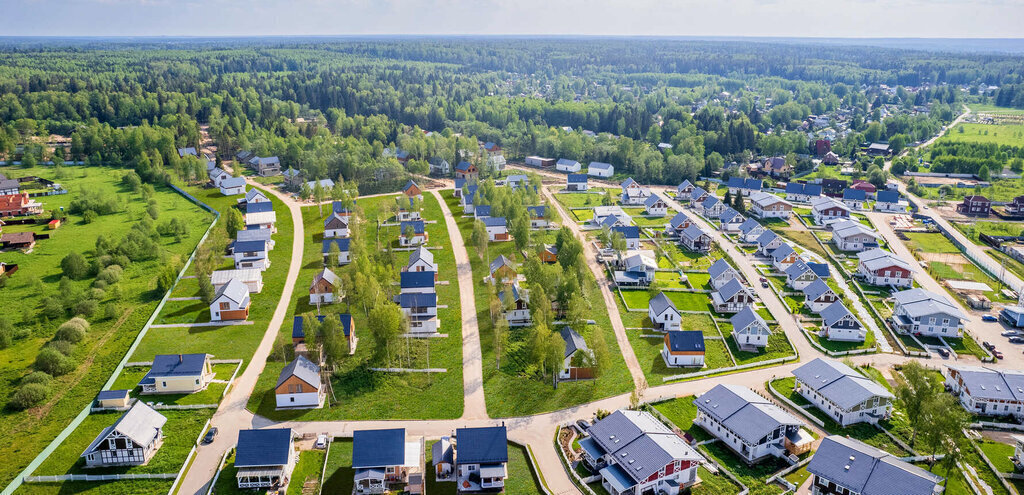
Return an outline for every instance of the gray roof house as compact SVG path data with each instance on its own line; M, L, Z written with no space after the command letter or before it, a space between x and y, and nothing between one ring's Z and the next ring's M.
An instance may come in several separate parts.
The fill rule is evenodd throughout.
M754 303L754 294L749 288L744 286L737 277L729 280L716 291L711 294L711 300L714 307L715 311L732 313L737 312Z
M831 340L848 341L863 341L866 336L866 330L861 323L848 309L841 301L836 301L823 309L819 314L822 318L822 333Z
M768 339L772 333L766 321L755 311L751 305L747 305L741 310L730 318L730 322L733 327L732 335L737 344L741 349L750 350L757 347L766 347Z
M894 293L895 307L891 319L900 330L917 334L936 336L938 335L956 337L960 335L967 318L962 311L945 297L920 288L915 288Z
M811 460L807 465L807 471L813 475L812 490L816 493L855 493L861 495L936 495L942 492L944 487L940 485L942 478L926 470L903 461L888 453L866 444L858 440L837 435L832 435L823 439Z
M839 361L831 359L817 358L799 367L793 371L796 381L795 389L804 397L843 427L860 422L874 423L890 415L892 402L896 398L888 389Z
M103 429L80 456L85 458L86 467L101 467L141 465L149 461L162 444L163 438L162 428L166 422L166 418L141 401L137 401L130 409L123 414L110 426Z
M1024 415L1024 372L1017 370L1003 370L986 367L959 365L949 365L944 369L945 384L958 398L962 406L969 412L982 415L1013 416L1018 418Z
M709 282L712 287L716 289L720 289L731 280L736 279L742 279L737 270L731 266L725 258L720 258L708 267L708 273L710 278Z
M691 251L700 252L706 252L710 250L711 244L711 237L707 234L699 227L695 223L691 223L691 225L683 230L680 235L680 243Z
M802 290L805 296L804 304L813 312L819 313L834 302L840 298L824 280L818 278L808 285Z
M765 398L742 386L727 384L720 384L693 400L699 411L694 423L702 427L748 462L754 462L770 455L784 456L791 443L796 449L809 444L814 440L800 433L803 422Z
M748 243L755 242L766 230L758 221L752 218L747 218L738 228L739 234L741 238L742 242Z

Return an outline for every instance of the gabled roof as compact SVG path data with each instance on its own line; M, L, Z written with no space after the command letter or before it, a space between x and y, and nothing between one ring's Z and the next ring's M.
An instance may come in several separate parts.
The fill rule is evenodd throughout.
M545 205L539 205L535 206L529 206L525 209L534 217L539 218L544 216L546 212L548 207Z
M232 278L215 293L214 302L222 297L225 297L239 305L243 305L245 301L249 298L249 292L247 286L242 282L235 278Z
M239 430L235 454L235 467L242 467L283 466L288 464L290 457L295 454L291 449L293 433L290 428L276 428L274 429L251 429Z
M807 272L811 271L810 267L801 259L797 257L797 260L784 270L784 272L788 278L794 279L801 276Z
M777 239L778 235L774 232L770 230L765 230L757 239L756 241L759 247L763 247L769 244Z
M811 207L813 212L818 212L833 208L837 208L850 213L850 208L841 201L835 199L827 196L820 196L811 200Z
M887 190L877 192L876 199L878 203L885 203L898 204L900 196L898 191L893 191Z
M749 305L748 305L730 318L730 322L736 332L747 328L752 324L756 322L760 323L761 327L767 329L768 325L760 315Z
M177 151L179 156L183 157L187 155L198 156L196 148L192 147L185 147L183 148L178 148Z
M102 400L124 399L129 398L130 390L124 389L118 390L106 390L100 391L97 395L96 400Z
M743 188L744 184L744 177L735 176L730 178L727 182L727 187L732 188Z
M788 194L805 194L804 192L805 184L796 182L788 182L784 191Z
M777 203L790 204L788 201L773 194L761 191L751 193L750 197L751 203L764 208Z
M700 197L709 193L699 186L693 189L690 194L691 194L690 199L694 201L700 199Z
M246 230L241 230L236 232L236 240L234 244L240 242L253 241L266 242L271 240L272 232L268 229L248 229Z
M504 227L508 224L505 217L488 217L483 219L484 225L488 227Z
M497 295L500 301L503 305L509 302L522 301L528 304L529 302L529 298L528 291L520 288L518 282L508 285L507 285L500 290Z
M627 270L628 271L636 271L637 268L643 269L645 268L651 271L657 270L657 263L650 257L639 253L628 256L623 263Z
M680 212L674 215L670 221L669 224L672 228L676 228L680 225L686 222L689 222L689 219L684 213Z
M352 459L352 468L356 469L365 468L396 466L403 466L405 459L405 429L400 427L395 429L369 430L357 430L353 432Z
M137 401L132 407L118 418L114 424L102 430L80 456L84 456L94 451L110 434L115 431L128 438L138 445L148 446L156 439L157 433L165 424L168 419L141 401Z
M823 295L830 292L834 293L826 282L819 278L812 282L803 289L807 301L815 301Z
M431 266L434 266L434 256L426 247L420 246L411 253L407 266L411 266L418 261L422 261Z
M221 181L220 188L231 188L236 187L245 186L246 182L244 177L229 177Z
M437 297L436 293L404 293L399 295L399 306L402 308L432 308L437 306Z
M723 223L727 223L732 222L734 218L738 217L742 220L744 217L736 210L730 207L726 207L719 215L719 220Z
M767 436L782 426L803 426L803 422L756 393L745 387L728 384L720 384L693 400L695 405L703 412L730 430L745 442L757 445Z
M570 327L566 326L560 329L560 335L565 343L564 357L568 357L579 351L589 352L589 349L583 337Z
M744 234L746 234L752 230L759 228L763 228L759 222L752 218L747 218L739 227L739 231Z
M828 263L822 263L808 262L807 265L817 276L824 279L830 277L830 268Z
M332 212L344 216L349 216L350 212L343 201L332 201Z
M721 203L720 199L714 196L708 196L701 204L701 208L707 209L712 208Z
M400 273L400 286L402 289L411 288L429 288L435 286L435 272L429 271L418 272L414 271L405 271Z
M708 273L711 279L717 279L719 276L728 271L731 271L737 275L738 275L735 269L731 266L725 258L720 258L708 267Z
M817 358L793 370L793 375L804 384L841 408L847 410L873 397L896 398L891 392L880 384L861 374L840 361L822 358Z
M500 255L490 262L489 268L490 274L493 275L497 270L503 266L506 266L514 272L516 269L514 264L510 259L503 255Z
M980 366L946 365L951 370L956 371L962 381L970 396L978 399L995 400L1012 400L1019 401L1024 400L1024 372L1016 370L1001 370Z
M568 174L567 179L567 183L587 183L587 174L578 174L572 173L574 174Z
M732 278L727 282L717 291L712 294L712 299L721 298L722 303L732 298L740 292L747 290L737 278Z
M831 225L830 227L833 231L833 235L843 239L851 236L860 234L869 236L876 239L881 237L872 229L857 221L851 220L842 220Z
M629 187L633 185L640 185L631 177L628 178L619 184L621 188L625 188Z
M405 236L408 230L415 234L423 234L425 231L425 223L421 220L417 220L415 221L405 221L401 222L400 226L401 234Z
M246 193L245 198L245 202L250 204L253 200L258 198L269 199L262 191L256 188L250 188Z
M479 217L486 217L490 216L491 210L491 205L476 205L474 209L474 216Z
M649 308L655 315L659 315L670 309L677 314L680 313L672 301L666 296L664 292L659 292L656 296L649 301Z
M419 189L419 187L416 183L415 181L411 180L407 181L407 182L402 189L403 192L408 191L413 188Z
M281 386L285 381L294 376L319 390L322 384L320 376L320 367L302 355L299 355L282 369L275 387Z
M192 354L176 354L156 355L146 378L177 376L194 376L201 375L204 371L208 355L204 353L196 353Z
M847 188L843 193L843 200L865 201L866 197L866 191L859 189Z
M456 169L458 171L465 172L469 170L469 169L474 166L470 163L466 161L462 161L457 164Z
M460 428L456 430L455 435L457 444L456 457L458 464L495 464L508 462L507 431L505 426L494 426L492 427Z
M320 280L324 280L333 287L337 287L340 283L340 280L336 274L328 268L324 268L314 276L313 281L312 279L311 287L315 287Z
M856 322L858 329L860 326L860 322L846 307L842 302L837 300L822 310L819 314L822 318L824 327L830 327L847 317L851 317Z
M629 488L657 473L666 465L676 460L703 461L702 457L693 450L685 441L648 413L641 411L619 410L595 423L587 432L591 435L583 440L596 449L602 450L616 460L601 472L615 477L616 481L625 488Z
M581 166L580 162L571 159L561 158L556 161L556 166L571 166L569 167Z
M795 253L794 249L791 245L787 243L783 243L782 245L775 249L770 253L771 258L775 261L780 261L791 255Z
M694 223L691 223L691 225L683 230L680 235L688 239L693 240L699 239L702 236L706 236L703 230Z
M667 333L669 352L705 352L704 337L702 331L696 330L688 331L668 331Z
M942 478L921 468L900 460L892 455L854 439L837 435L831 435L822 440L807 467L807 471L819 477L824 481L829 481L862 495L933 495Z
M450 437L442 437L439 441L435 442L431 448L432 458L432 465L436 466L441 463L454 464L454 450L449 438Z
M262 213L273 212L273 204L267 201L262 201L260 202L252 202L248 203L245 207L245 211L247 216L253 213Z
M591 168L601 170L606 170L613 169L613 165L609 163L592 161L588 164L588 169Z
M443 167L448 166L448 162L443 157L433 156L428 160L428 164L435 166Z
M897 266L912 272L914 271L910 263L898 257L892 253L879 248L874 248L857 254L860 263L864 265L867 269L873 272L877 270L891 266Z
M350 248L350 238L326 238L322 240L322 254L328 254L330 251L330 247L332 243L338 246L340 252L343 253L348 252Z
M943 313L963 320L967 319L965 315L945 297L920 288L915 288L891 294L897 306L903 308L904 311L911 316L922 316L939 313Z
M454 189L462 190L465 185L466 185L467 179L460 178L456 178L454 182Z
M348 228L349 220L347 216L341 215L337 212L331 212L333 213L324 220L324 229Z
M625 239L640 239L640 228L637 226L615 226L610 229L614 233L621 233Z
M659 195L655 194L651 194L645 201L644 203L646 207L651 207L658 203L666 204Z

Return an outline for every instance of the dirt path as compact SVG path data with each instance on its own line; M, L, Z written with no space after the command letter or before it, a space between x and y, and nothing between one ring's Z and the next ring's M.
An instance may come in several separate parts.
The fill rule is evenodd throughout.
M583 244L586 261L594 276L601 291L616 337L618 345L633 379L635 388L643 390L647 385L645 377L627 336L612 289L611 284L607 279L604 266L597 262L597 253L592 244L586 240L586 236L580 227L565 209L562 204L557 201L549 190L545 186L542 190L548 201L558 212L563 224L569 227L573 233Z
M482 356L474 293L473 277L468 254L460 231L453 215L438 191L434 190L431 193L439 203L444 216L457 268L461 307L464 392L464 408L462 420L488 419L483 385L482 366Z

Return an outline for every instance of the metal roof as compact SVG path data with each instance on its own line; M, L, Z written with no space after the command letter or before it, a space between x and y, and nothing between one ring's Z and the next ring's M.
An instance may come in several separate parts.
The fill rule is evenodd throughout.
M503 266L507 266L515 272L515 267L511 260L504 255L500 255L492 261L489 266L490 273L493 275L495 271Z
M857 440L837 435L831 435L822 440L807 467L807 471L826 481L830 481L860 495L933 495L942 478L918 467L900 460L885 452Z
M677 192L680 192L686 189L692 188L693 184L688 180L685 180L677 186Z
M293 455L291 441L294 434L290 428L277 428L273 429L251 429L239 430L235 454L235 467L283 466L289 464L289 458Z
M712 296L718 295L722 301L727 301L739 293L745 291L746 289L740 281L736 278L732 278L727 282L718 290L713 293Z
M245 205L246 214L259 213L273 212L273 204L268 201L262 201L258 202L250 202Z
M844 410L849 410L859 404L873 397L895 398L893 394L880 384L868 378L838 360L817 358L793 370L793 375L806 386L815 391Z
M874 248L869 250L861 252L857 254L860 263L864 265L867 269L873 272L880 269L892 266L897 266L912 272L914 271L910 263L892 253L879 248Z
M759 222L752 218L747 218L739 227L739 231L744 234L746 234L752 230L759 228L763 228Z
M332 214L324 220L324 228L328 229L347 228L349 224L349 220L347 216L341 215L337 212L332 212Z
M415 234L421 234L425 232L425 224L421 219L416 221L405 221L401 222L400 226L401 234L404 235L411 230Z
M775 261L780 261L784 259L795 252L794 248L788 243L784 243L770 253L771 258Z
M504 227L508 224L505 217L489 217L483 219L484 225L488 227Z
M244 177L230 177L222 180L220 185L221 189L234 187L245 186L246 182Z
M421 246L413 251L410 255L409 261L407 266L411 266L418 261L422 261L431 266L435 266L434 263L434 259L433 254L425 247Z
M454 450L450 441L449 437L442 437L439 441L435 442L431 448L432 458L432 465L436 466L441 463L454 464Z
M788 201L775 195L765 192L759 191L751 194L750 199L753 204L757 204L763 208L776 203L790 204Z
M676 314L680 313L672 301L666 296L664 292L659 292L656 296L649 301L649 308L656 316L662 314L668 309L672 309Z
M767 230L759 236L756 241L759 247L763 247L774 241L778 236L776 233L770 230Z
M864 201L866 198L866 190L849 188L845 190L844 189L843 198L845 200Z
M489 217L491 212L491 205L476 205L474 209L474 216L479 217Z
M676 228L680 225L684 223L689 221L689 219L684 213L680 212L674 215L670 221L669 224L672 228Z
M696 223L690 223L692 224L681 232L681 236L682 236L688 239L694 240L698 239L702 236L706 236L703 230L698 227Z
M401 308L422 308L437 307L437 297L436 293L404 293L399 295L399 303Z
M759 444L761 440L782 426L803 426L803 422L764 398L745 387L728 384L720 384L693 400L695 405L703 412L730 430L746 443Z
M404 464L405 458L405 429L400 427L395 429L365 430L357 430L353 432L352 459L352 469L394 466L400 466Z
M669 351L676 352L705 352L704 337L702 331L696 330L690 330L688 331L671 331L667 332L668 343Z
M218 270L211 273L211 283L214 285L224 285L232 279L237 279L244 283L250 281L262 281L262 272L258 269L233 269L229 270Z
M568 174L567 179L567 183L587 183L587 174Z
M666 204L659 195L655 194L651 194L645 201L644 203L646 207L651 207L658 203Z
M735 269L731 266L725 258L720 258L708 267L708 273L711 279L717 279L721 275L729 271L731 271L737 274Z
M180 376L190 376L201 375L204 370L206 362L209 356L204 353L197 353L193 354L174 354L156 355L149 371L146 376L148 378L157 377Z
M768 325L760 315L756 313L750 305L748 305L730 318L730 322L733 326L734 330L738 332L744 330L752 324L756 322L760 324L762 328L767 329Z
M121 390L104 390L99 392L96 398L98 400L102 400L121 399L129 397L130 390L123 389Z
M923 316L939 313L946 314L963 320L967 319L965 315L945 297L920 288L914 288L892 294L896 305L912 317Z
M1024 400L1024 372L1013 370L1004 371L986 367L975 366L947 365L950 370L954 370L959 374L964 386L972 397L990 400Z
M640 235L640 228L637 226L615 226L610 229L614 233L621 233L625 239L639 239Z
M324 280L332 286L337 286L340 284L340 280L334 272L327 268L324 268L314 276L313 280L311 285L316 285L319 280Z
M275 387L279 387L288 379L293 376L314 387L319 391L322 385L320 377L320 367L302 355L299 355L282 369Z
M842 302L837 300L822 310L819 314L823 320L823 325L827 327L831 327L847 317L852 318L858 329L860 326L860 322L845 306Z
M405 271L400 273L400 286L402 289L409 288L431 288L435 287L435 272L430 271L416 272Z
M833 231L833 235L843 239L854 235L862 234L877 239L881 237L872 229L855 220L841 220L830 225L830 229Z
M560 334L565 343L564 357L572 356L575 352L580 351L589 352L589 349L585 341L582 336L566 325L560 330Z
M330 251L330 245L334 244L338 246L340 252L343 253L348 252L350 248L350 238L326 238L322 240L322 253L327 255Z
M818 278L802 289L807 301L813 302L820 298L821 296L830 292L834 293L827 283L820 278Z
M456 429L455 435L456 441L456 459L458 464L491 464L508 462L507 432L505 426L493 426L491 427L463 428Z
M878 203L887 203L898 204L900 196L898 191L893 191L887 190L885 191L880 191L876 193L876 199Z
M613 169L613 165L609 163L593 161L589 163L588 168L594 168L600 170L604 170Z
M241 230L236 233L236 242L255 241L270 241L272 233L270 229L254 229L250 230Z
M137 444L143 446L149 446L157 437L158 432L165 424L168 419L141 401L137 401L132 407L118 418L113 425L104 428L90 444L80 456L84 456L94 451L101 442L108 437L110 433L115 431L127 437Z

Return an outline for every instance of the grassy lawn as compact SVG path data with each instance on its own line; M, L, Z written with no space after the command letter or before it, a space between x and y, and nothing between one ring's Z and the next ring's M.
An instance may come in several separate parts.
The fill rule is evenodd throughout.
M697 414L697 406L693 404L694 396L684 396L671 400L650 405L659 412L681 430L688 433L698 442L714 438L699 426L695 426L693 422Z
M124 171L110 168L64 166L64 176L57 178L52 167L22 168L0 167L0 172L12 177L32 175L60 182L69 194L32 198L42 204L45 211L65 209L85 191L95 191L104 197L117 198L125 208L122 212L99 216L87 225L79 215L71 214L58 230L45 232L51 235L50 239L39 240L31 253L5 252L2 261L19 264L19 269L0 292L0 305L9 309L1 316L13 325L18 335L10 347L0 351L0 389L6 391L0 398L0 432L6 440L0 448L0 455L5 461L5 468L0 475L0 482L5 485L39 453L95 396L142 328L163 295L157 288L155 272L163 263L183 263L213 219L212 215L167 187L156 187L153 197L160 211L156 225L177 217L186 225L188 235L178 242L172 237L160 237L157 242L168 253L167 260L156 259L132 263L125 267L122 280L106 291L94 316L88 318L92 326L85 339L77 345L73 356L80 365L76 371L55 379L50 386L54 393L40 406L19 412L5 406L21 378L32 371L32 363L38 351L52 336L59 321L47 321L39 315L45 298L64 295L59 287L61 276L60 260L70 252L80 252L90 263L94 258L93 248L99 235L118 242L127 228L146 215L146 202L139 193L132 193L119 184ZM44 225L7 225L3 232L30 231L44 233ZM88 278L70 282L71 291L86 291L94 280ZM103 317L107 305L115 307L118 318Z
M289 267L294 227L289 209L272 195L267 193L274 205L277 233L273 235L276 248L270 251L270 267L263 272L264 287L260 293L251 295L249 319L254 325L232 325L217 327L185 327L155 328L148 332L130 359L134 361L151 361L156 354L189 353L207 352L218 359L243 359L243 371L262 338L280 298ZM165 307L158 318L186 321L209 321L209 309L197 301L184 301ZM223 212L233 207L238 197L223 197L217 189L189 188L189 192L213 207ZM295 292L302 292L301 280ZM283 327L291 327L287 323Z
M789 465L784 461L771 457L750 467L721 442L708 443L698 448L704 455L711 458L727 469L749 488L749 493L754 495L779 494L783 492L782 486L775 484L769 485L764 482L769 476Z
M705 272L686 272L685 274L689 282L691 288L698 289L712 290L710 283L710 275Z
M322 492L333 494L351 494L354 486L354 471L351 467L353 439L336 438L331 444L326 463ZM427 454L431 453L428 448Z
M700 484L690 489L690 495L731 495L739 493L741 491L740 487L721 474L716 474L712 473L703 467L699 467L697 475L701 480Z
M688 283L681 282L679 273L674 272L655 272L655 279L660 287L667 288L690 288Z
M989 104L970 104L969 107L974 113L987 113L1009 115L1024 115L1024 109L1019 109L1007 107L1002 107Z
M807 470L806 466L804 466L783 477L788 481L799 487L809 478L811 474Z
M224 465L219 473L216 484L214 485L212 493L217 495L238 494L253 493L248 490L242 490L238 488L236 479L237 469L234 465L234 450L227 457Z
M308 302L308 292L304 289L316 272L322 269L322 221L317 206L303 208L303 219L307 238L302 265L288 315L275 343L275 349L257 383L255 392L249 401L248 409L275 420L398 419L447 419L461 416L463 407L460 297L455 261L439 205L432 195L424 195L422 216L438 222L426 225L430 246L444 246L432 252L439 271L439 280L450 283L437 285L438 303L449 307L438 309L441 333L448 334L446 338L412 339L402 343L403 367L420 368L445 368L446 373L389 373L370 371L369 367L383 367L384 359L368 329L368 314L358 307L349 307L347 301L320 309L323 314L351 312L358 342L355 354L344 358L333 374L334 403L321 409L277 411L273 390L280 372L292 357L291 334L292 317L317 311ZM393 195L359 199L365 220L356 234L377 239L375 220L380 206L395 200ZM382 227L379 233L380 242L385 243L399 237L399 227ZM410 252L392 253L395 275L406 265ZM352 264L335 270L340 277L354 270Z
M300 452L299 458L294 468L288 487L287 495L301 495L304 491L304 483L309 482L314 492L319 488L319 482L322 469L324 465L325 452L321 450L306 450Z
M509 442L508 447L508 454L509 460L507 464L508 477L505 482L505 492L511 494L538 495L544 493L528 459L528 454L526 448Z
M983 439L977 442L979 446L989 460L999 472L1008 473L1016 472L1013 462L1009 459L1014 456L1014 446L998 442L983 438Z
M591 306L591 318L597 323L588 328L589 332L602 332L610 355L610 366L595 380L560 383L555 390L549 380L538 378L528 370L529 364L527 339L530 332L524 327L511 331L498 370L494 339L487 299L488 295L483 279L488 272L488 263L500 254L508 255L514 260L521 259L521 255L513 253L513 242L489 243L488 252L482 257L473 251L469 253L475 287L474 294L479 327L483 362L484 388L488 411L491 417L503 417L547 412L627 392L632 389L632 380L618 347L612 326L595 278L589 272L582 290L584 298ZM454 213L464 240L470 238L474 220ZM555 232L547 232L541 236L534 233L532 240L539 242L554 243ZM450 206L456 201L448 190L442 194Z
M570 211L575 218L576 222L585 222L589 221L593 219L594 213L592 209L572 209Z
M604 193L590 192L580 193L569 193L553 194L557 201L567 208L590 207L600 206Z
M212 411L202 410L194 410L178 411L165 410L157 411L168 419L164 427L165 436L163 444L147 465L140 466L94 469L85 469L81 454L104 428L114 423L121 414L117 412L91 414L71 434L35 471L33 475L54 475L70 473L176 473L182 467L189 452L200 434L206 421L212 415Z
M630 343L649 383L653 385L663 383L665 377L692 373L734 366L728 355L725 343L721 340L705 340L705 364L704 368L682 367L668 367L660 354L664 343L663 338L654 338L644 337L640 331L629 329L628 334ZM662 333L657 336L662 337Z
M952 222L954 226L975 243L984 246L988 246L980 241L979 237L982 233L995 236L1019 236L1024 230L1024 225L1019 223L1001 222L973 221L975 222Z
M862 342L834 341L827 338L821 337L814 333L810 333L811 338L817 343L826 349L833 352L840 352L864 349L875 349L875 337L873 332L869 330L866 333L865 340Z
M173 483L173 479L161 479L143 480L124 480L101 482L72 481L61 483L26 483L17 489L17 494L44 495L61 495L66 494L89 495L163 495L169 491Z
M790 377L779 378L771 382L772 387L780 394L793 402L799 406L811 405L811 402L795 391L795 377L790 376Z
M987 144L994 144L1002 146L1024 146L1024 125L961 123L948 131L940 140L948 142L961 142Z
M727 323L721 325L721 330L726 336L726 342L738 365L746 364L791 356L795 355L795 351L789 341L784 332L777 328L773 329L772 333L768 339L768 344L765 348L758 352L752 352L740 351L731 335L729 335L732 331L731 325Z
M960 253L959 249L941 233L931 233L909 232L905 234L908 238L911 251L919 251L929 253Z

